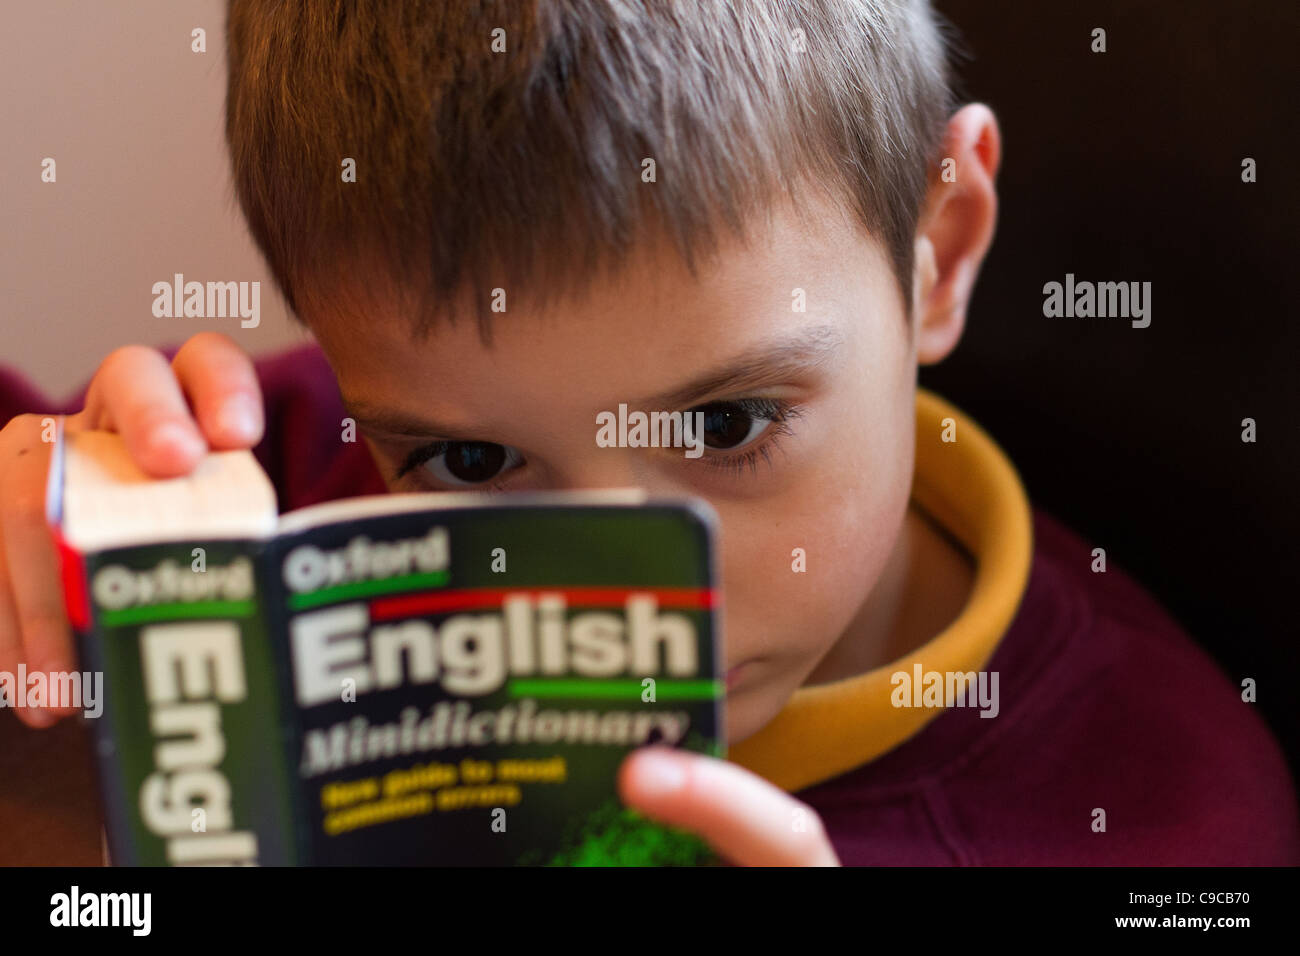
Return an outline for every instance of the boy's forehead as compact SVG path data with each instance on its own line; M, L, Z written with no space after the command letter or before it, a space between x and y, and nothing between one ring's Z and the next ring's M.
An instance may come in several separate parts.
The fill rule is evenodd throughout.
M810 217L777 210L762 228L752 228L745 239L727 239L694 275L666 242L643 248L616 274L593 279L581 295L530 309L527 292L502 288L503 311L491 316L491 344L484 344L474 321L438 322L424 335L413 320L374 296L365 316L329 316L311 324L331 361L350 407L412 414L421 409L443 409L439 422L458 417L474 427L513 402L545 401L552 410L567 408L582 416L613 401L685 400L691 388L736 371L757 379L764 365L796 368L823 362L848 332L846 324L864 311L901 311L885 250L833 214L809 224Z

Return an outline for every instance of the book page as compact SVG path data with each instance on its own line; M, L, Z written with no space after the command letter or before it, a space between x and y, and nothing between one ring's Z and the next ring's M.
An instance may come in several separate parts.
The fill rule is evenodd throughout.
M69 544L84 552L135 544L205 538L262 538L275 533L277 510L274 488L250 451L210 452L189 476L167 479L151 479L133 462L120 435L94 431L61 433L62 469L52 469L51 481L61 481L61 531Z

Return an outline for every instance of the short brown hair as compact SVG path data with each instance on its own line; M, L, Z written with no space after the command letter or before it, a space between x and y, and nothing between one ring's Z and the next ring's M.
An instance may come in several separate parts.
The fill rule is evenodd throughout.
M716 245L721 224L742 235L747 217L802 183L825 189L886 246L906 302L910 297L914 234L951 101L943 28L925 0L375 0L230 0L226 129L236 192L251 231L296 316L323 297L312 287L364 261L381 264L399 286L418 288L422 322L449 308L467 289L483 320L489 289L504 282L544 297L581 288L599 268L615 269L652 228L672 239L690 269ZM356 183L343 182L340 165L347 156L356 160ZM643 160L655 159L656 182L642 182Z

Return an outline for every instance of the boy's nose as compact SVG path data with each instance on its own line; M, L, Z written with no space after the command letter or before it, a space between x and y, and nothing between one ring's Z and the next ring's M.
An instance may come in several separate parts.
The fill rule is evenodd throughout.
M596 447L592 448L580 455L571 455L562 467L554 468L553 488L557 490L585 490L607 488L624 488L647 487L648 469L637 459L636 449Z

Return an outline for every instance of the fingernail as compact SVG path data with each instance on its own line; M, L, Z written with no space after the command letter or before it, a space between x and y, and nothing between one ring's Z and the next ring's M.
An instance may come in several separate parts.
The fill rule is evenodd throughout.
M166 450L177 450L193 454L201 454L203 450L203 445L190 430L175 422L164 422L153 429L150 434L149 441L150 448L155 451Z
M41 729L51 726L57 719L54 714L43 708L38 708L29 709L27 715L32 726Z
M250 397L244 395L235 395L225 400L218 414L218 425L224 435L239 439L251 439L256 433L259 410Z
M681 790L686 784L686 772L680 759L669 753L659 752L647 752L639 755L637 767L639 790L642 795L653 797L668 796Z

